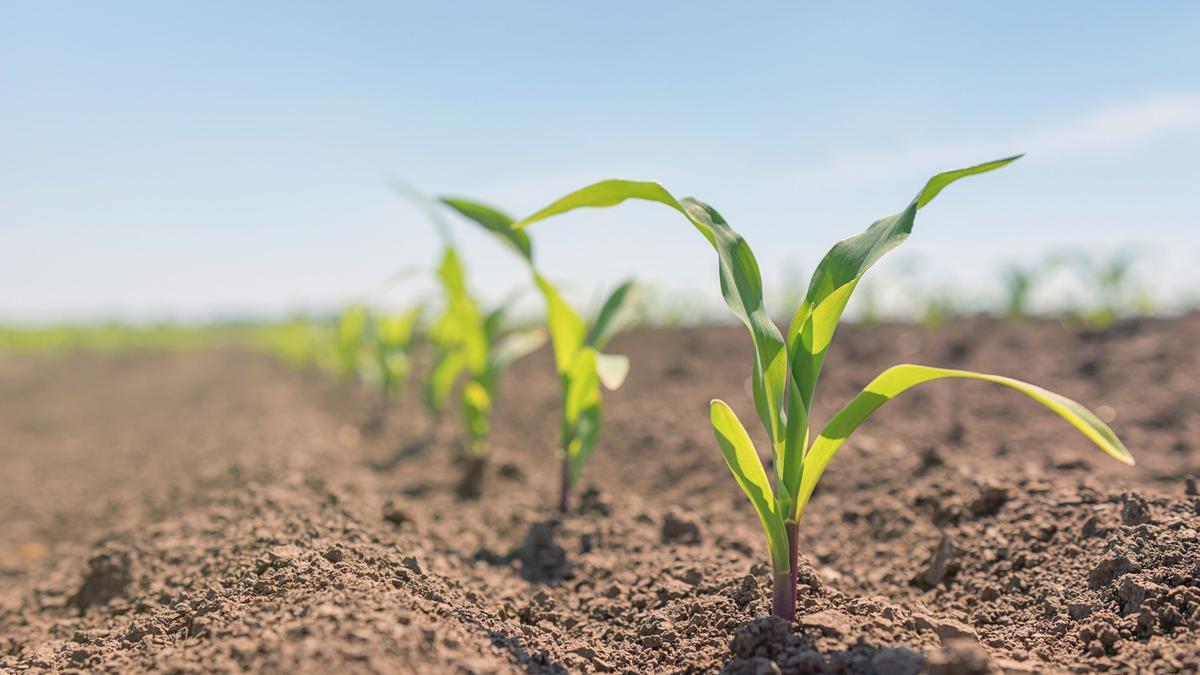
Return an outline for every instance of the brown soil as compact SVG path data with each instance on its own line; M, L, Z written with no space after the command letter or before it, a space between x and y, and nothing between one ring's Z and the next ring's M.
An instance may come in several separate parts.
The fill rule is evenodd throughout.
M843 328L822 382L817 414L823 419L882 368L903 361L983 369L1030 379L1081 400L1109 419L1139 460L1135 469L1111 461L1060 420L1011 391L972 382L931 383L886 407L855 436L831 466L803 524L800 617L794 627L768 618L769 587L761 529L713 447L706 402L720 395L750 420L748 339L738 327L640 331L615 342L635 363L625 388L609 396L605 432L571 516L553 520L557 470L553 451L559 394L545 350L510 370L494 426L494 455L480 499L460 500L460 435L448 425L435 432L412 398L393 409L381 431L359 434L373 406L371 396L313 373L294 373L265 357L238 351L96 355L0 361L0 670L356 672L880 672L1196 671L1200 666L1200 424L1200 315L1181 319L1136 321L1088 335L1054 323L1015 325L982 320L956 322L933 333L908 325Z

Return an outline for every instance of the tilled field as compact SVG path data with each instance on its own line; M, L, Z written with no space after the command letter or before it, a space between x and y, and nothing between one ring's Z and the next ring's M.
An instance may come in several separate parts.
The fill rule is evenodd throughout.
M751 344L740 328L645 329L616 340L612 350L630 354L634 369L623 390L607 395L606 427L571 516L554 520L558 391L548 350L521 361L507 375L494 424L494 456L481 499L456 498L461 438L451 424L435 430L411 396L377 426L371 396L313 373L295 373L263 356L232 350L0 359L0 670L354 672L864 672L1195 672L1200 665L1200 316L1124 323L1100 334L1052 323L955 322L935 332L912 326L844 327L823 375L817 413L823 420L887 365L908 361L1005 373L1053 388L1097 410L1123 438L1140 463L1128 468L1103 455L1067 424L1012 391L978 382L940 382L906 394L862 427L832 464L802 526L800 617L793 628L769 618L769 579L761 528L719 457L707 420L708 399L721 396L752 421L747 382Z

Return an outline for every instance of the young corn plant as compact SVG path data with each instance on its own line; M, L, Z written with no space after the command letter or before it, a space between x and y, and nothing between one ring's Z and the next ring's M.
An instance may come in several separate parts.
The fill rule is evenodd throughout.
M317 351L316 336L319 328L307 318L295 317L279 323L264 324L251 329L248 338L251 345L272 355L296 370L301 370L312 366L317 360Z
M1002 279L1005 291L1005 316L1010 319L1017 320L1024 320L1032 317L1032 298L1040 276L1036 268L1014 264L1005 268Z
M1131 312L1146 313L1153 310L1153 303L1148 294L1138 285L1135 275L1136 254L1131 251L1118 251L1107 256L1092 256L1082 253L1070 257L1079 275L1095 296L1095 302L1089 307L1077 313L1085 326L1094 329L1107 329L1120 317Z
M411 373L412 367L411 349L413 344L416 327L420 320L423 309L420 305L398 314L380 313L373 317L373 346L381 403L385 408L404 387Z
M487 313L482 312L477 302L468 289L465 273L454 247L446 247L437 272L445 298L445 311L431 332L438 353L428 387L429 398L441 406L448 399L461 373L467 375L461 390L461 407L466 430L469 459L459 492L465 496L479 496L482 477L490 453L487 441L491 416L501 374L511 363L541 346L545 341L545 333L540 329L503 333L502 326L508 307L506 303Z
M607 297L595 318L589 324L563 299L557 288L539 272L534 262L532 244L526 233L513 228L514 219L492 207L460 198L444 197L443 203L498 237L521 257L528 267L545 303L547 324L562 394L562 405L559 437L560 459L560 485L558 507L561 514L568 513L572 488L578 481L582 468L594 451L602 426L602 405L601 386L613 391L621 386L629 370L629 359L622 355L607 354L602 351L610 339L636 321L638 292L632 282L622 283Z
M365 307L357 304L351 304L344 308L337 318L330 346L329 364L335 375L343 379L360 377L367 346L366 342L368 322L368 313Z
M1005 267L1002 274L1002 281L1004 289L1004 313L1007 318L1020 321L1031 318L1034 314L1034 298L1036 291L1067 261L1062 255L1054 254L1045 257L1041 260L1029 264L1013 263Z
M1130 465L1134 460L1115 434L1091 412L1070 399L1028 383L997 375L908 364L889 367L838 412L812 438L810 419L819 374L840 318L854 290L871 266L910 235L917 213L950 184L962 178L1000 168L1019 158L1012 157L933 176L902 211L874 222L865 232L836 244L820 262L786 333L782 334L765 309L760 270L747 242L711 207L693 198L677 199L657 183L610 180L592 185L566 196L516 224L517 228L582 207L609 207L631 198L662 203L681 213L715 249L719 263L721 292L727 305L749 330L755 350L752 368L752 387L755 409L771 443L774 477L771 481L742 423L726 402L713 400L710 409L711 425L727 465L756 510L764 531L773 571L773 614L789 620L795 618L799 523L825 468L853 431L883 405L914 385L945 378L966 378L998 383L1026 394L1065 419L1108 454Z
M489 312L484 312L470 291L465 272L448 225L441 217L437 203L407 185L397 184L398 190L425 211L437 229L443 242L443 252L436 274L444 300L443 312L430 329L427 336L433 352L431 371L423 391L423 400L433 416L435 430L458 381L466 374L459 395L466 435L467 465L457 491L463 497L478 497L490 452L487 439L491 426L490 421L502 373L510 364L540 347L545 341L545 331L539 328L520 331L506 331L502 327L512 300L507 300Z

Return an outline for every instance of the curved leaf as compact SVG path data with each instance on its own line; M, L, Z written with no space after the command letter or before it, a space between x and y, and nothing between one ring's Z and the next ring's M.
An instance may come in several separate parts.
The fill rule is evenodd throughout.
M679 200L657 183L613 179L600 182L575 191L513 225L522 228L540 220L579 208L612 206L630 199L658 202L679 211L709 242L718 254L722 294L728 307L747 327L751 334L756 353L753 376L755 405L760 418L768 432L777 456L782 449L784 426L782 412L787 374L786 357L783 336L771 319L763 302L762 278L756 261L746 241L730 227L716 210L701 201L689 198Z
M687 212L679 201L658 183L646 181L634 181L619 179L609 179L582 188L563 197L533 214L515 223L513 227L521 229L535 222L579 208L598 208L614 206L630 199L658 202L674 209L688 217ZM711 234L700 224L693 224L712 242Z
M744 427L731 408L721 400L712 400L710 408L710 417L715 437L720 447L723 457L735 480L749 499L757 513L765 533L772 562L776 572L788 572L790 563L787 538L783 518L776 510L775 496L760 459Z
M825 355L842 313L858 281L881 257L904 241L911 232L917 211L931 201L948 185L962 178L998 169L1019 159L1022 154L966 168L940 173L929 179L924 187L903 211L876 221L864 232L837 243L818 264L810 283L805 299L794 315L787 334L788 355L793 378L796 382L807 409L811 410L812 398Z
M481 203L455 197L441 197L440 201L494 234L511 247L527 261L532 262L532 244L527 234L521 230L513 227L513 219L499 210Z
M1078 403L1061 395L1022 381L1002 376L968 371L904 364L887 369L832 418L813 443L804 462L804 471L798 498L798 513L802 513L825 468L841 446L854 430L884 404L909 388L922 383L943 378L964 378L988 381L1010 387L1033 398L1070 423L1106 453L1127 464L1134 464L1134 459L1113 431L1090 411Z
M637 321L638 315L639 290L632 281L626 281L617 287L606 300L587 333L584 343L601 350L608 340Z
M586 333L586 326L578 314L569 306L550 282L539 274L535 273L534 279L544 298L546 304L547 326L549 331L557 369L560 375L565 374L571 367L579 350L583 347Z
M602 417L601 384L611 389L619 388L629 369L628 359L623 356L599 354L598 350L614 334L628 325L635 295L629 282L618 287L605 303L591 330L576 311L563 299L557 289L537 271L532 254L532 245L527 234L516 226L508 216L494 208L459 198L445 197L442 202L501 238L523 257L546 303L546 321L563 392L563 405L559 445L567 456L571 482L575 482L582 466L590 456L598 440Z

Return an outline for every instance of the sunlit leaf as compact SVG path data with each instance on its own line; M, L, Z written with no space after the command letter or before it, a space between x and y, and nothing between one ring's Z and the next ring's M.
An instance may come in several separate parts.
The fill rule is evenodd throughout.
M754 381L754 397L756 408L777 452L781 449L784 434L782 412L787 373L783 336L771 319L763 301L762 278L756 261L746 242L725 221L715 209L697 200L689 198L678 200L658 183L621 180L606 180L575 191L514 225L521 228L543 219L579 208L612 206L630 199L653 201L669 206L682 214L711 244L718 255L722 296L730 309L749 328L755 348Z
M804 301L793 317L787 334L788 356L793 377L807 408L811 410L812 397L827 350L842 313L858 281L881 257L904 241L911 232L917 211L928 203L950 184L962 178L994 170L1019 159L1018 155L966 168L940 173L931 178L907 207L901 212L876 221L865 232L837 243L818 264L811 281Z
M776 570L788 570L788 546L782 515L776 511L775 496L760 459L745 429L731 408L721 400L713 400L710 407L710 416L712 427L723 457L735 480L749 499L759 518L766 535L772 560Z
M542 293L546 304L547 326L549 330L557 369L560 374L567 372L576 359L576 354L583 346L586 333L586 326L578 314L564 301L556 288L545 278L535 273L535 282Z
M495 208L480 203L456 197L441 197L442 202L483 227L495 235L510 246L520 255L528 261L532 261L532 246L528 235L519 229L512 227L513 219Z
M1091 412L1076 402L1061 395L1022 381L1007 377L969 371L937 368L906 364L892 367L882 373L836 415L830 421L814 441L806 459L799 497L799 510L802 512L828 463L848 437L881 406L909 388L922 383L945 378L962 378L982 380L1007 386L1025 394L1042 404L1074 426L1103 451L1126 464L1135 463L1132 456L1112 430Z

